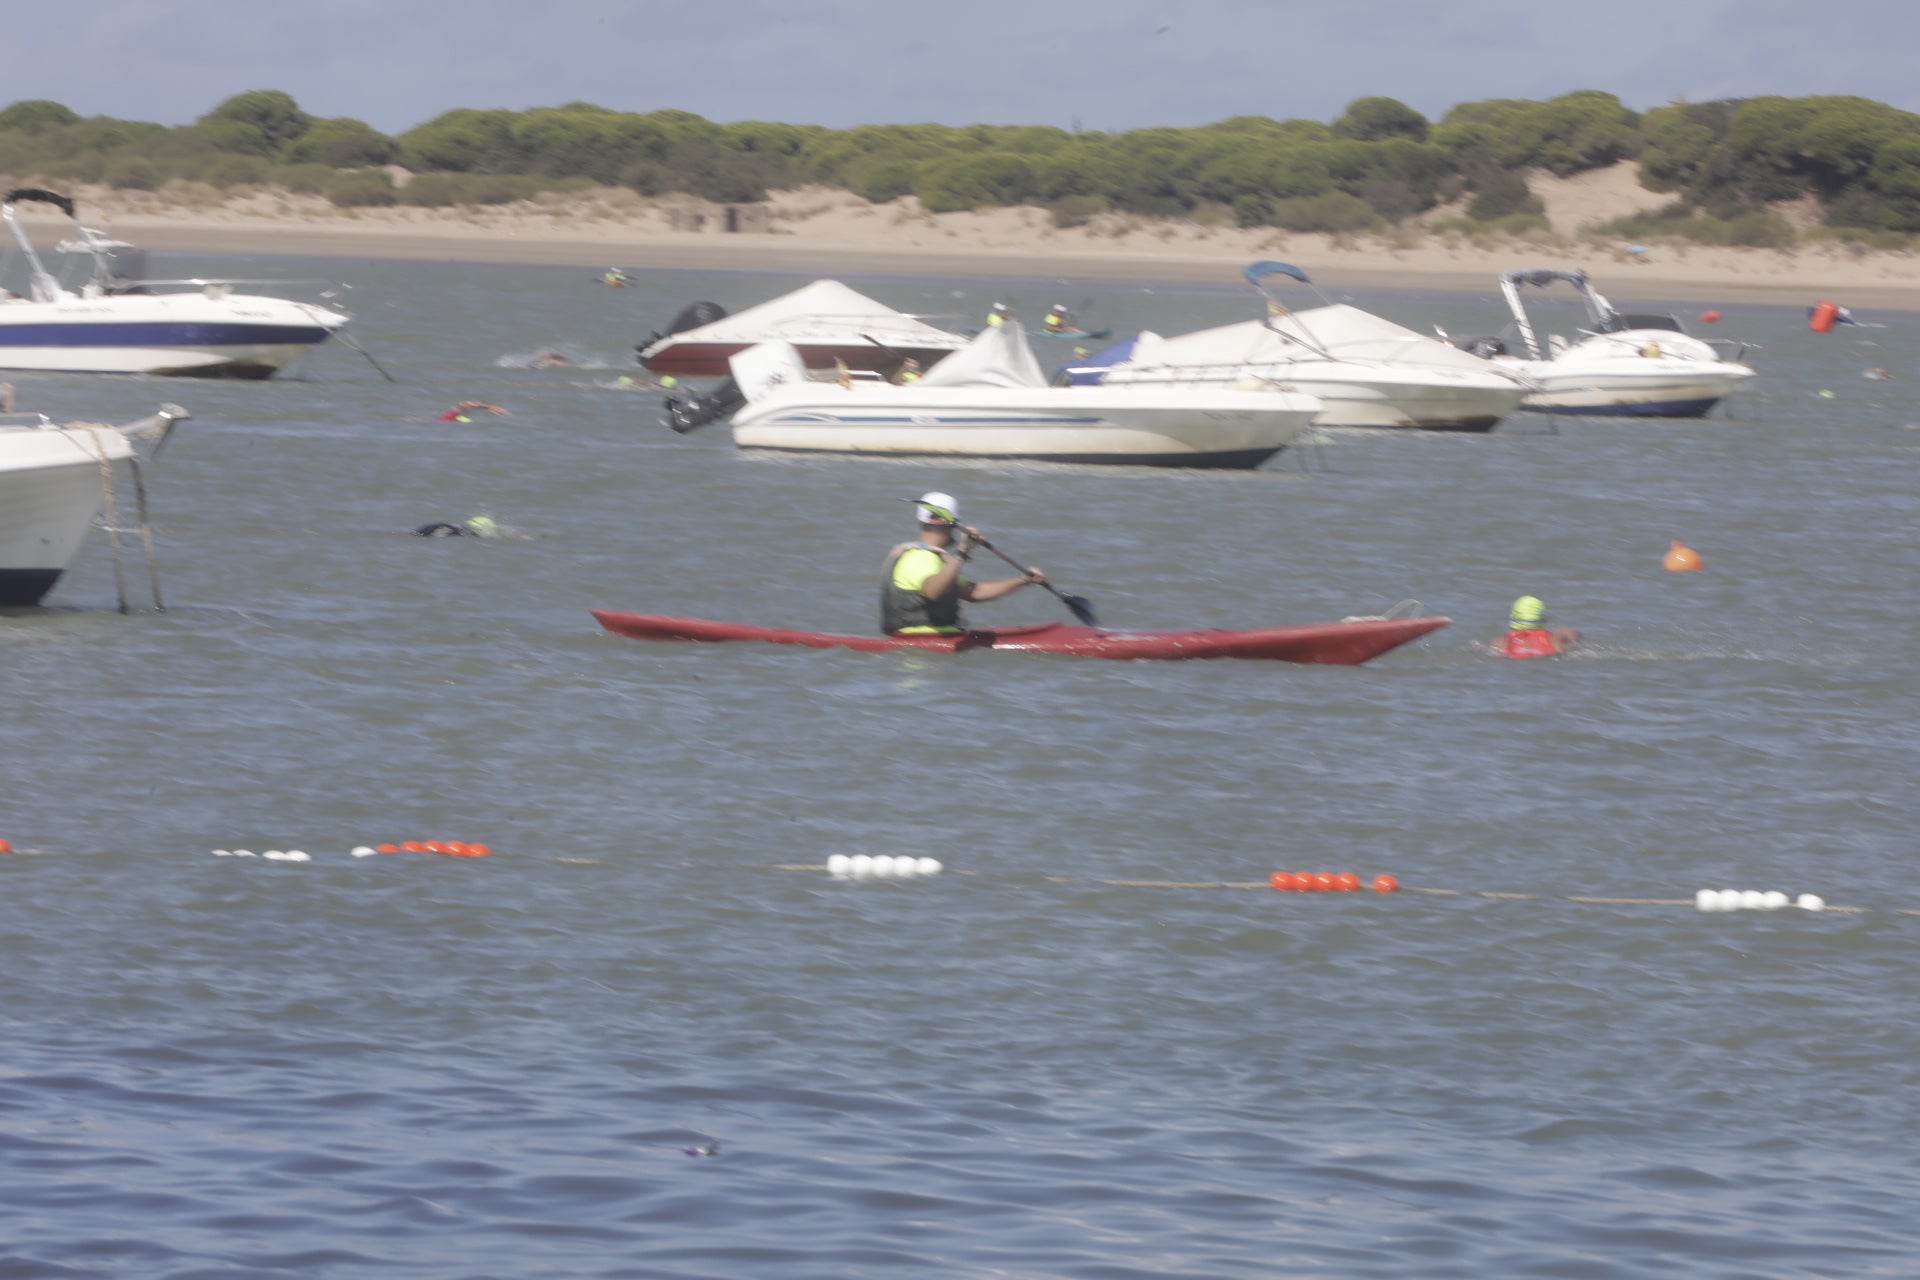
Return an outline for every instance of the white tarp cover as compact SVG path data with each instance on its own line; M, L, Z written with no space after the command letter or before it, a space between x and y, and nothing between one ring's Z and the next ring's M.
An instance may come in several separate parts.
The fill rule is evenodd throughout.
M672 335L673 342L828 341L858 343L868 334L887 342L904 342L918 347L945 346L958 349L967 338L938 329L861 294L837 281L820 279L793 292L704 325Z
M923 376L916 385L926 387L957 387L980 386L1016 388L1045 388L1049 383L1029 346L1022 326L1017 322L1008 322L998 326L988 326L965 347L944 358Z
M1283 315L1268 322L1256 320L1170 337L1142 333L1127 363L1137 366L1256 365L1319 359L1313 348L1322 348L1338 360L1364 363L1449 368L1484 374L1490 370L1485 360L1352 306L1337 304ZM1268 325L1300 338L1305 342L1288 341Z

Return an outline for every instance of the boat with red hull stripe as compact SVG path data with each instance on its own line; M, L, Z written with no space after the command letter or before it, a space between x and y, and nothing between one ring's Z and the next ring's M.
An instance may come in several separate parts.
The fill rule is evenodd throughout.
M1356 666L1450 623L1446 617L1365 618L1325 624L1240 630L1120 631L1063 623L972 629L950 634L848 635L607 610L591 611L608 632L640 640L713 642L746 641L875 652L905 649L942 652L988 649L1116 659L1158 659L1244 658Z

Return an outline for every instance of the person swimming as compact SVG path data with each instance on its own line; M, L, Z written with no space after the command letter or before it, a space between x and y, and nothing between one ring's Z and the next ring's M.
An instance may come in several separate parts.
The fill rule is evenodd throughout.
M413 529L410 535L428 538L443 538L465 536L485 538L500 536L500 528L496 521L483 515L469 518L459 524L447 522L432 522Z

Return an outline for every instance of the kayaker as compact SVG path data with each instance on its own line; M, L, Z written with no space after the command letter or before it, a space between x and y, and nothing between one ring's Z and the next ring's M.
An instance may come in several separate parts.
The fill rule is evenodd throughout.
M957 633L965 629L960 616L960 601L991 601L1024 587L1046 581L1040 568L1029 566L1021 577L975 582L962 576L963 563L982 540L979 529L958 524L956 499L944 492L930 491L913 500L919 531L918 541L898 544L889 550L884 564L881 597L881 626L886 634Z
M1569 628L1551 628L1547 627L1545 605L1538 597L1524 595L1515 600L1510 611L1509 627L1503 646L1504 656L1511 658L1529 658L1559 655L1577 639L1577 632Z
M995 302L992 307L986 319L986 326L991 327L998 327L1004 324L1014 316L1011 307L1003 302Z
M1055 304L1043 317L1043 327L1047 332L1056 333L1069 332L1072 328L1072 319L1070 311L1064 304Z
M919 380L922 375L920 362L916 358L908 357L903 362L893 379L894 383L902 385Z

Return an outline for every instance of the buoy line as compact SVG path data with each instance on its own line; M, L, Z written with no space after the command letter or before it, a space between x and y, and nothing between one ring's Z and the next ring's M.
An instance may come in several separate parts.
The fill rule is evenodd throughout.
M1690 907L1704 913L1745 910L1768 911L1784 909L1866 915L1876 908L1830 903L1818 895L1805 893L1792 897L1780 891L1699 889L1692 897L1632 897L1597 895L1572 895L1400 885L1392 875L1378 875L1371 880L1374 894L1405 893L1435 897L1474 897L1495 901L1552 901L1594 906L1647 906ZM1158 880L1096 878L1085 882L1049 874L1043 877L1049 884L1089 883L1108 887L1156 890L1259 890L1314 893L1359 891L1359 878L1351 873L1274 873L1265 881ZM824 863L775 864L773 870L800 873L830 873L836 878L879 878L889 873L858 875L835 869L843 864L836 862L833 868ZM1920 909L1879 908L1895 915L1920 916ZM977 873L961 871L952 873L966 877ZM1298 883L1303 880L1315 881L1310 887Z

